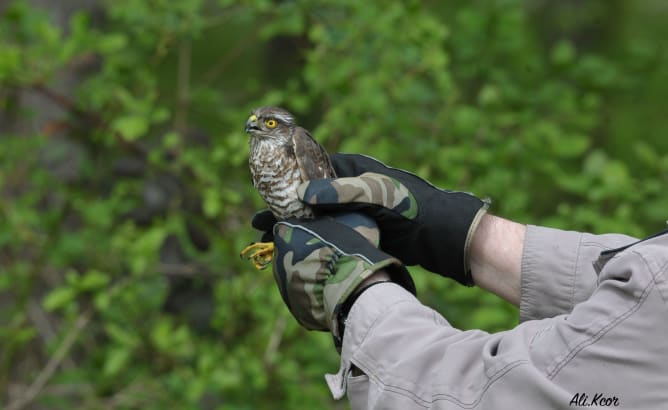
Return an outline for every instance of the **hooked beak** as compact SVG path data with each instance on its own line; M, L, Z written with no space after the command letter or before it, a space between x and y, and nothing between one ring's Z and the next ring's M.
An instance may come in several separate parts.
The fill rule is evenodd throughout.
M254 114L250 116L246 122L244 132L248 133L252 130L258 130L259 128L257 125L257 116Z

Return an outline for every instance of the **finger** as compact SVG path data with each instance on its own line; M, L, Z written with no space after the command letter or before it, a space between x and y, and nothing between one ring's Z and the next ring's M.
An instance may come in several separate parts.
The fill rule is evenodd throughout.
M357 177L353 177L333 179L324 179L308 181L298 187L298 194L301 200L310 205L319 208L330 209L343 204L360 204L381 206L410 219L416 218L418 210L417 201L408 188L397 180L381 174L371 173L365 173Z
M366 172L378 172L383 173L383 170L387 168L383 163L371 157L358 154L353 154L337 153L330 156L330 157L337 176L342 177L351 177L358 176Z
M378 247L380 242L380 232L377 223L370 216L357 212L341 213L333 216L336 221L348 227L353 229L358 233L364 237L375 246Z
M262 231L271 231L273 227L277 220L273 214L268 210L258 211L252 218L251 225L256 229Z

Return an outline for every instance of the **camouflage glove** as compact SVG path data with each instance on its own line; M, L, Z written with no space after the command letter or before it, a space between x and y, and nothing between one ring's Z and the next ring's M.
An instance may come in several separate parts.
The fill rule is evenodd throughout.
M342 322L343 316L350 307L346 303L358 287L363 281L377 271L383 269L389 274L391 279L415 294L415 288L412 280L407 271L400 261L377 248L378 230L373 220L361 214L342 214L335 217L325 217L317 219L290 219L277 222L273 229L275 246L273 262L274 275L283 299L293 316L306 328L312 330L330 330L339 346L343 335Z
M388 167L375 159L366 156L350 154L333 154L331 158L337 175L344 178L315 180L302 184L299 188L299 194L303 201L309 204L322 213L334 211L363 212L374 218L381 231L380 248L395 256L408 265L420 265L426 269L469 285L473 284L468 257L468 248L478 224L489 204L468 193L443 190L408 172Z

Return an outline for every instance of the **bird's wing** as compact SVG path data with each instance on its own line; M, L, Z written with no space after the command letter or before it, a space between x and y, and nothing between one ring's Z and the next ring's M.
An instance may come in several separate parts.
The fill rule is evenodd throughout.
M309 133L305 128L297 127L293 134L293 145L298 165L300 169L303 181L326 178L332 178L336 177L331 161L327 152Z

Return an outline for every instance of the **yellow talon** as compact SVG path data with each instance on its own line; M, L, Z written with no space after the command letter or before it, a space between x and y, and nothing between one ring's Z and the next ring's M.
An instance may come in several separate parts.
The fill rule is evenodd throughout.
M253 243L242 250L240 254L240 257L248 259L252 262L256 269L260 270L264 269L271 263L273 256L274 246L274 242L260 242L256 243Z

